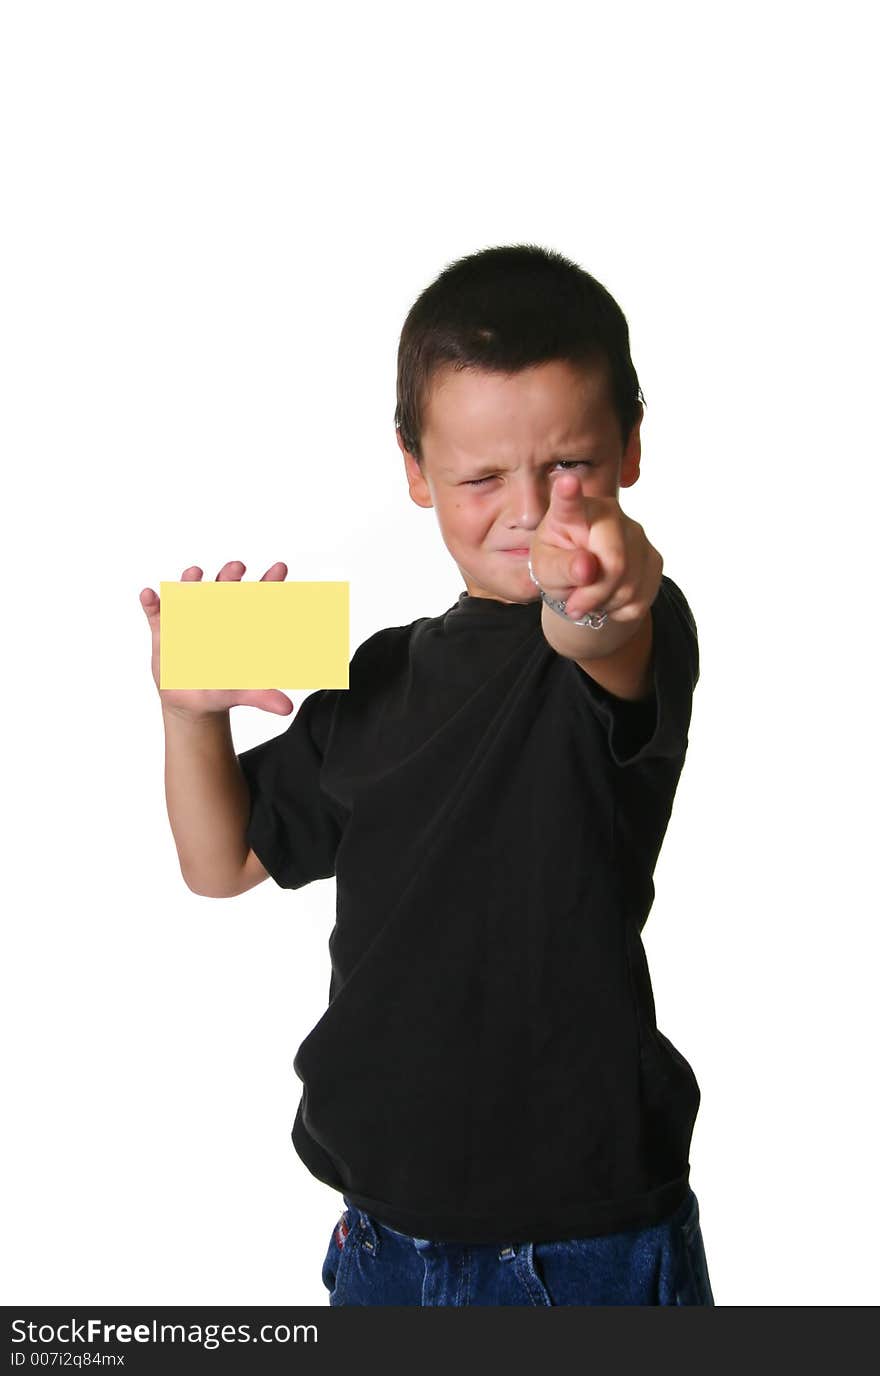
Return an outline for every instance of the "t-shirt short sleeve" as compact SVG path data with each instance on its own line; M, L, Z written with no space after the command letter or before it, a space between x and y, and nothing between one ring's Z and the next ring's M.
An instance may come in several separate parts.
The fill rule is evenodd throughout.
M617 766L630 766L654 758L683 758L687 748L693 693L699 677L699 652L697 630L692 612L681 590L668 576L662 574L660 590L650 610L653 620L653 692L645 699L633 702L617 698L589 676L575 661L568 661L571 674L576 678L578 690L605 726L610 757Z
M250 791L251 805L246 841L279 887L296 889L314 880L331 877L335 871L335 860L342 824L339 812L321 786L322 766L338 690L318 690L305 698L286 731L236 756Z

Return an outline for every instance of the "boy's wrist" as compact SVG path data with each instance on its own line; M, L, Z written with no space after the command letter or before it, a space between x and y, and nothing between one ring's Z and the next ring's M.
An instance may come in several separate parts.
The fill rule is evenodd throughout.
M161 707L164 722L183 722L190 725L200 726L209 725L214 721L223 722L229 722L229 709L215 710L208 712L200 712L178 707L162 702Z
M580 626L565 620L544 603L541 612L541 622L544 635L551 647L564 657L579 660L599 659L614 653L640 632L644 633L644 618L636 622L620 622L609 620L598 630Z

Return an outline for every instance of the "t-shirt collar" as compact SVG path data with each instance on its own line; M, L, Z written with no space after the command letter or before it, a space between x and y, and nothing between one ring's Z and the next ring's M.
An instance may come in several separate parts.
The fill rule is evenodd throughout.
M505 623L536 615L541 607L540 599L527 603L506 603L497 599L473 596L464 590L446 615L455 618L478 615L483 618Z

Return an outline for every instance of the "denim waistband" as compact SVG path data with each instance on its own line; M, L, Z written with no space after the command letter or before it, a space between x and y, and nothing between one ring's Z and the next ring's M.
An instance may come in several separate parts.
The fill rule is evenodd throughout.
M355 1218L355 1226L362 1230L371 1244L375 1246L378 1240L377 1228L390 1233L402 1241L414 1244L419 1251L431 1247L439 1249L458 1247L464 1245L418 1237L401 1232L354 1204L343 1193L343 1200L346 1208ZM645 1230L668 1227L675 1224L687 1226L699 1217L697 1199L690 1184L685 1198L671 1216L652 1225L646 1225ZM497 1244L475 1244L470 1245L495 1248ZM563 1240L569 1241L578 1239L567 1238Z
M378 1227L394 1235L403 1241L412 1243L421 1250L432 1245L437 1246L450 1245L441 1243L434 1243L429 1239L422 1238L403 1233L363 1210L351 1202L344 1194L343 1200L346 1207L356 1218L356 1224L367 1233L371 1240L375 1242L375 1228Z

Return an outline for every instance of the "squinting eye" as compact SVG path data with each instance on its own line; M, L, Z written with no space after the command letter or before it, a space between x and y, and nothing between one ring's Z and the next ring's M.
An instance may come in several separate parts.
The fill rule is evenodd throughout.
M587 467L592 468L596 466L595 462L591 461L567 460L558 460L556 464ZM465 480L463 485L480 486L492 480L493 475L473 480Z

